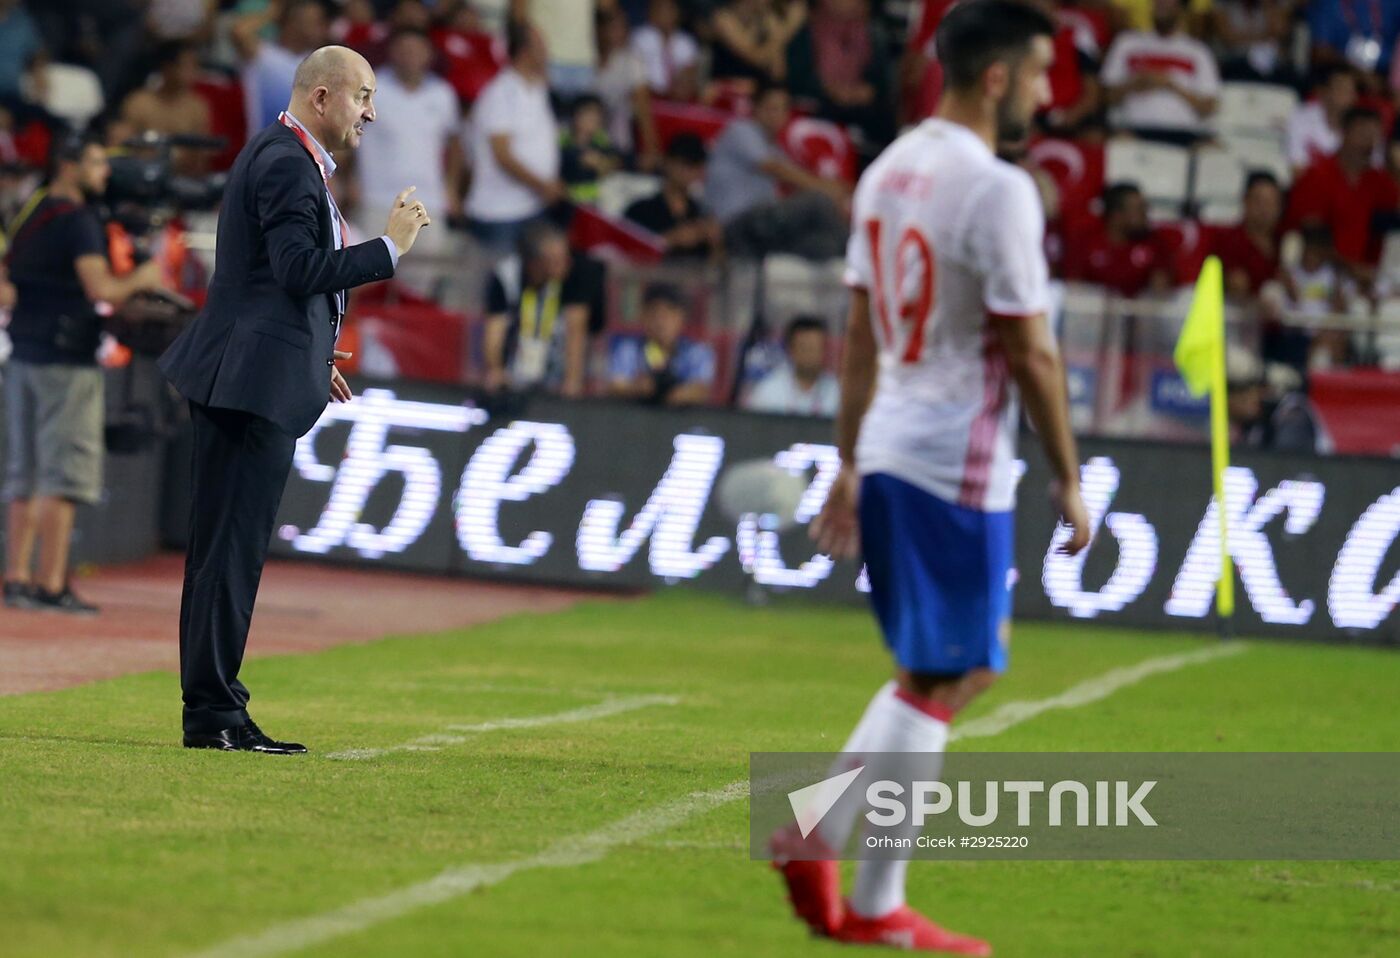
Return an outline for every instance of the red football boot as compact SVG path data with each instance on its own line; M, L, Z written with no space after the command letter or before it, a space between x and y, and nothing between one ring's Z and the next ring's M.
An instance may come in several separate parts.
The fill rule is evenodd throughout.
M989 942L945 930L906 905L878 918L866 918L859 915L846 905L844 920L833 936L836 940L848 943L882 945L909 950L929 951L970 956L991 956L992 950Z
M803 840L795 825L781 830L770 839L769 848L773 856L772 866L782 875L787 887L789 899L797 916L810 926L814 933L829 937L834 935L844 919L838 866L831 851L814 834Z

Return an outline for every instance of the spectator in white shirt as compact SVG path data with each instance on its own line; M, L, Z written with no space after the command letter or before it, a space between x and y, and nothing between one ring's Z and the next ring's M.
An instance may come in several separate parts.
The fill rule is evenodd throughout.
M1287 157L1294 169L1300 171L1318 160L1335 154L1341 140L1341 127L1343 116L1357 103L1358 89L1354 72L1344 64L1322 70L1318 79L1315 99L1299 104L1289 119L1286 140Z
M595 35L595 17L600 8L596 0L510 0L509 15L511 20L524 21L528 19L537 24L551 54L547 68L548 83L551 89L567 99L592 89L598 66Z
M242 64L240 78L244 91L249 136L253 135L275 121L290 99L295 70L305 56L329 41L329 23L325 6L318 0L286 0L286 2L271 2L263 10L240 17L232 26L231 37ZM277 24L277 39L273 43L263 39L262 32L271 23Z
M1101 75L1112 111L1110 118L1115 125L1147 138L1188 144L1208 134L1205 121L1217 109L1220 80L1214 55L1206 45L1185 33L1182 0L1153 0L1153 31L1124 31L1110 46Z
M790 323L785 332L784 345L787 361L770 372L750 392L744 404L749 411L794 415L835 417L839 401L839 382L827 367L828 335L826 324L819 317L799 316Z
M472 111L469 134L473 177L466 201L467 226L475 237L494 252L512 252L521 233L567 195L559 175L560 157L557 127L550 103L547 81L548 52L541 34L529 21L511 21L507 31L507 46L511 64L484 87Z
M694 38L680 27L680 9L676 0L649 0L647 23L633 32L631 47L644 64L647 80L652 92L660 97L679 100L694 100L698 93L698 70L699 48Z
M461 182L465 157L459 134L461 121L457 98L449 84L430 70L435 52L427 33L414 28L400 28L388 39L388 65L379 70L374 129L354 155L357 186L357 219L366 235L377 235L389 213L388 204L402 184L417 185L416 196L433 215L442 216L443 223L462 214ZM441 254L449 250L450 230L424 230L417 243L427 252ZM405 264L398 277L416 286L424 285L413 282L411 264ZM434 274L433 264L420 262Z

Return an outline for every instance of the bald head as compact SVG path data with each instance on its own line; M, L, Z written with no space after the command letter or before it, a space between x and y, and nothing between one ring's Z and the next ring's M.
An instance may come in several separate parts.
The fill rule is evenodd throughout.
M288 110L331 152L357 147L365 125L374 119L373 95L376 88L374 72L367 60L357 52L342 46L331 45L318 48L304 58L296 70Z
M317 48L303 59L296 70L293 83L293 96L309 93L319 86L333 89L356 82L365 72L372 76L372 69L363 56L347 47L334 45Z

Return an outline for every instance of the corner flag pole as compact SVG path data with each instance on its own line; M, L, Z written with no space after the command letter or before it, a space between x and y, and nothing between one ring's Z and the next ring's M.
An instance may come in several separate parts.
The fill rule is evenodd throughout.
M1228 514L1224 475L1229 465L1229 434L1222 265L1217 256L1209 256L1205 262L1198 278L1189 314L1174 350L1174 359L1191 393L1197 397L1209 392L1212 474L1213 491L1219 525L1220 569L1216 592L1216 609L1223 637L1233 635L1234 577L1228 538Z

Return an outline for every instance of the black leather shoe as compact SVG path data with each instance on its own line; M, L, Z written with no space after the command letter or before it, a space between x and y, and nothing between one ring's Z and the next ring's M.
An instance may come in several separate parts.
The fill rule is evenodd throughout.
M184 747L230 751L245 751L269 754L302 754L308 751L303 744L274 741L264 734L254 722L250 721L245 725L209 733L184 733Z

